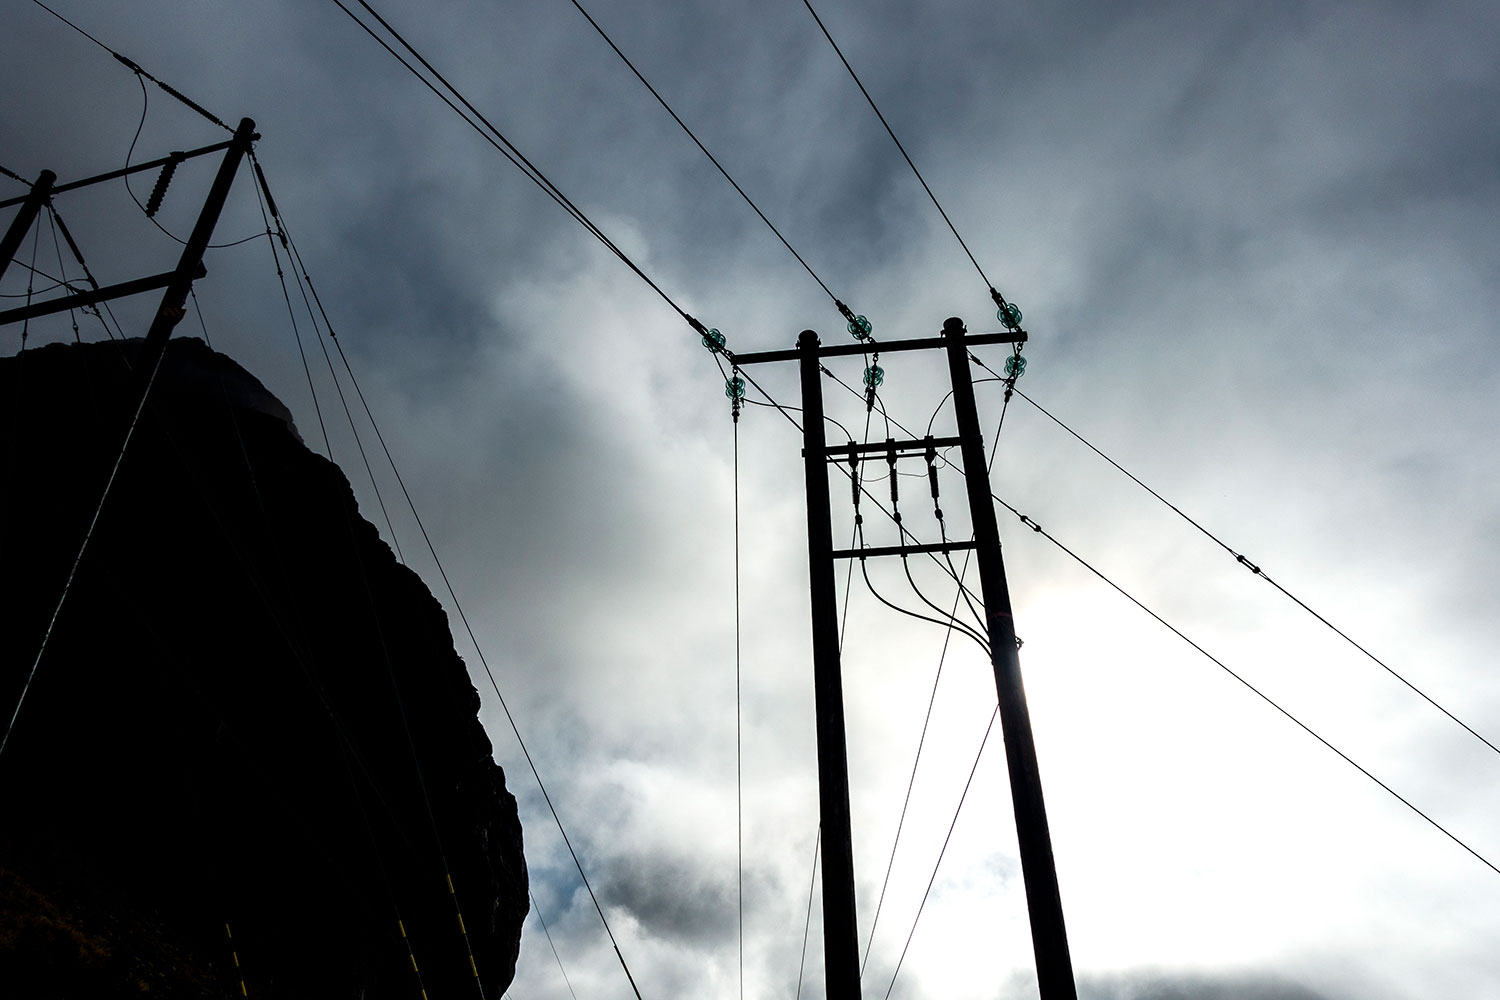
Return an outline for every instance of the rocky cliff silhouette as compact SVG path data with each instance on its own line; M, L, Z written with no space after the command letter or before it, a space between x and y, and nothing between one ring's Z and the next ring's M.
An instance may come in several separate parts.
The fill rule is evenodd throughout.
M340 469L303 446L286 408L238 365L195 339L174 339L41 660L0 765L0 993L13 997L241 996L321 998L465 996L499 997L512 979L529 894L517 810L477 716L479 702L439 604L361 517ZM46 346L0 362L0 724L9 719L111 468L130 412L126 396L138 342Z

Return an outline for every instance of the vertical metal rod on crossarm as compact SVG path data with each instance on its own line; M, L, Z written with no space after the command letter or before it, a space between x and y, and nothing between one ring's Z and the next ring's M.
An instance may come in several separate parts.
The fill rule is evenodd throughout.
M53 171L44 169L39 175L0 242L0 278L4 274L43 205L47 203L57 176Z
M984 603L1029 913L1041 1000L1076 1000L1077 996L1032 731L1020 671L1011 602L1004 567L972 381L963 320L951 317L944 324L955 410Z
M860 985L846 741L831 520L818 336L811 330L801 332L798 342L803 414L804 456L808 515L809 568L811 588L812 633L822 849L826 992L827 1000L858 1000Z

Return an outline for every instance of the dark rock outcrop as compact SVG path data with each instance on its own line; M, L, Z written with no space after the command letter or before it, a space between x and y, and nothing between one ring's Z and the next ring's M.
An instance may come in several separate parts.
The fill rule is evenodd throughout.
M475 984L458 914L460 908L485 996L499 997L513 976L528 895L517 810L476 714L480 701L454 648L443 609L365 522L339 469L303 446L284 407L238 365L193 339L172 341L151 398L51 633L0 766L0 992L13 996L239 996L241 976L253 997L418 997L408 942L430 997L473 995ZM110 470L128 418L126 389L139 342L44 347L0 362L0 724L10 719Z

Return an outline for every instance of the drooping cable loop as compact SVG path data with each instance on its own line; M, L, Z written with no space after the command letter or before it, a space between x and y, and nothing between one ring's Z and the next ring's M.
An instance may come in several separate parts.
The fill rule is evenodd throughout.
M873 585L868 573L867 558L862 555L858 557L861 571L869 591L879 602L894 611L906 616L945 628L955 628L976 643L989 655L989 644L970 628L950 615L938 608L938 613L944 615L946 619L933 618L900 606L885 598ZM860 536L860 548L865 548L862 530Z
M975 628L937 605L927 598L916 582L912 574L907 556L902 553L901 562L909 585L920 601L937 614L952 622L952 627L962 632L978 643L986 650L990 649L988 639Z
M142 112L125 157L126 174L120 178L130 198L157 230L178 244L186 246L188 242L170 231L155 218L155 210L142 203L131 186L129 174L133 155L149 113L149 97L144 78L138 74L137 79L142 95ZM260 232L250 236L223 243L207 244L206 249L218 249L236 246L259 238ZM158 179L157 187L161 193L165 193L166 185L175 169L175 165L167 163ZM180 152L174 151L170 157L175 158L180 156ZM151 196L160 198L155 189Z

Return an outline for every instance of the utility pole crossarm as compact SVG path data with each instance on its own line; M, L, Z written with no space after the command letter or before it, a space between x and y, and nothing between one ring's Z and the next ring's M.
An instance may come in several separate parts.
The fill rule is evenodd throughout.
M60 184L54 184L50 189L50 194L58 194L136 173L150 170L164 166L170 162L179 162L228 148L237 141L233 138L185 152L177 152L164 157L138 163L79 180ZM0 209L23 203L28 196L21 196L0 201ZM251 135L251 142L259 139L259 135Z
M977 546L971 541L951 541L941 543L859 548L834 550L831 556L835 559L858 558L863 559L891 555L907 555L972 550Z
M816 356L820 358L857 355L875 353L885 354L945 347L946 341L940 338L922 338L880 342L871 341L851 344L816 347ZM801 347L795 349L735 354L726 352L726 356L732 363L741 367L764 363L799 360L803 355ZM1028 335L1023 329L1019 331L976 335L967 338L967 344L980 346L995 344L1019 344L1028 342Z
M77 292L63 297L36 302L30 305L0 312L0 326L28 319L76 308L82 308L118 298L166 287L178 274L174 270L99 288ZM204 277L207 272L200 262L196 274L198 278Z

